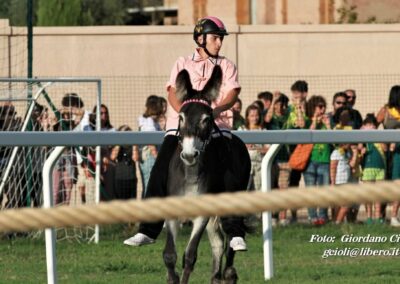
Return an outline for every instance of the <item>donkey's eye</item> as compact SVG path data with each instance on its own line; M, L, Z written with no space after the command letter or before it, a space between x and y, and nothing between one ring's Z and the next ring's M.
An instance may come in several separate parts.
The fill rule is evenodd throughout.
M209 117L211 116L204 116L203 118L202 116L201 123L203 125L204 125L208 124L211 118Z

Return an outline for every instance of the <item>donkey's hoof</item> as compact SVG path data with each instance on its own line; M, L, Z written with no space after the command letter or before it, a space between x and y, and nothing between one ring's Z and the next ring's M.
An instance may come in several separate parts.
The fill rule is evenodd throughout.
M238 279L237 273L235 268L233 267L229 267L224 270L224 282L222 283L229 284L236 284Z
M172 275L169 274L168 277L167 283L170 284L178 284L180 283L180 279L178 274L176 273Z
M214 278L215 277L212 278L210 283L213 284L223 284L224 283L222 279Z

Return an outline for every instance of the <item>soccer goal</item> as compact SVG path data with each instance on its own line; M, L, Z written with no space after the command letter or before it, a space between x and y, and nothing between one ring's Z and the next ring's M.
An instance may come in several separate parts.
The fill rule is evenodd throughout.
M1 146L0 151L0 208L4 210L13 208L32 207L43 207L43 180L42 175L43 167L46 161L57 148L61 155L54 162L52 174L52 202L54 206L65 205L92 204L97 203L100 189L100 147L50 147L46 146L30 147L11 147ZM0 131L33 132L76 131L94 131L100 129L101 83L96 79L81 79L77 78L69 79L18 79L0 78ZM57 239L70 239L78 241L88 241L96 239L94 225L74 228L58 228L56 232ZM34 236L41 235L40 231L29 235Z

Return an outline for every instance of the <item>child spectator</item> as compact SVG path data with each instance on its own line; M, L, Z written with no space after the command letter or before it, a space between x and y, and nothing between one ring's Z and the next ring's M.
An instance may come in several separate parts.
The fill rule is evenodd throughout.
M288 106L289 100L287 96L279 92L275 92L274 95L271 106L268 111L265 117L265 121L269 127L270 130L280 130L284 129L287 122L288 116ZM276 156L274 161L276 173L275 174L277 178L277 185L280 190L286 190L289 186L291 169L288 163L289 157L289 149L288 145L282 145L282 146ZM279 215L279 224L284 226L288 224L288 222L286 214L286 210L282 210Z
M291 85L291 91L292 95L291 100L292 102L288 109L288 118L286 124L286 129L302 129L306 128L309 123L309 119L306 115L306 101L308 93L308 84L306 81L298 80ZM290 187L299 187L302 172L297 170L292 170L290 176ZM291 222L297 222L297 211L294 209L290 211L292 215ZM297 145L290 145L290 152L293 152L296 146Z
M320 186L329 185L329 177L330 179L329 171L331 148L329 144L314 144L307 167L303 174L306 187L307 186L314 186L318 185ZM330 130L330 124L329 117L325 114L326 108L326 100L321 96L316 95L311 97L306 106L306 113L308 117L313 118L309 130ZM328 217L326 208L319 208L318 213L315 208L309 208L308 210L310 222L315 225L324 225L327 221Z
M353 130L354 125L353 122L356 118L356 114L353 109L347 106L342 106L335 110L333 117L333 124L335 130ZM352 205L347 211L347 222L354 222L356 221L359 209L359 205L357 204ZM359 179L361 176L361 172L359 162L352 170L352 174L351 183L358 183ZM334 221L337 213L336 208L332 208L332 213L333 219ZM357 149L358 150L356 146L351 146L351 149ZM338 94L344 94L343 92ZM342 97L338 97L342 99ZM331 124L332 126L332 119Z
M368 143L362 147L361 152L363 156L363 166L362 181L367 182L373 182L383 180L385 179L386 159L385 153L386 151L386 144L382 143ZM382 217L381 206L377 201L374 205L375 209L374 220L372 212L373 211L372 204L366 204L367 218L366 224L379 223L383 223L384 221ZM362 129L368 130L377 129L378 123L374 115L375 114L367 114L366 118L364 119Z
M358 151L356 145L344 144L340 144L332 153L330 159L330 176L332 185L339 185L349 183L352 179L353 170L358 166ZM335 219L334 213L332 219L336 220L336 224L340 224L343 221L349 210L348 206L342 206L339 210Z
M252 165L249 184L248 189L253 190L261 190L261 165L262 159L269 147L269 145L255 144L246 144L248 149ZM252 104L253 105L248 106L245 113L245 125L239 128L238 130L263 130L262 126L262 122L261 109L256 106Z

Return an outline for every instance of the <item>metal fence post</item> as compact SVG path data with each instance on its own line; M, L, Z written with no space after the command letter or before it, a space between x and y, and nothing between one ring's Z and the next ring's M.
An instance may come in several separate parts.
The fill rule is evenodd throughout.
M270 280L273 276L273 263L272 240L272 217L271 212L262 212L263 238L264 264L264 276L265 280ZM262 181L262 192L267 192L271 191L271 171L274 159L279 150L281 146L280 144L272 144L262 161L261 173Z

